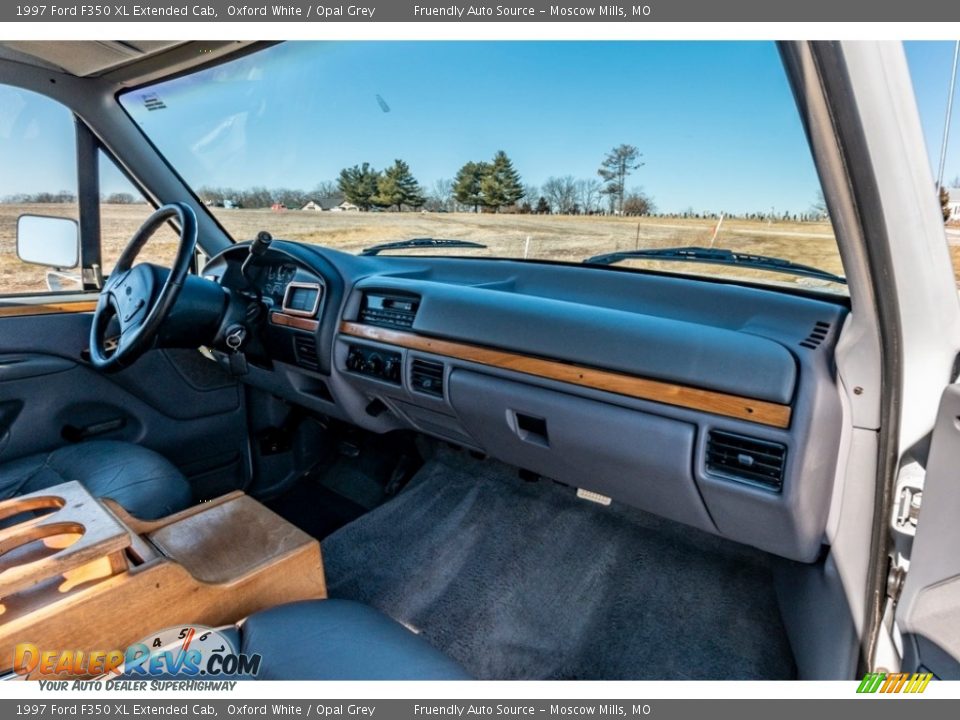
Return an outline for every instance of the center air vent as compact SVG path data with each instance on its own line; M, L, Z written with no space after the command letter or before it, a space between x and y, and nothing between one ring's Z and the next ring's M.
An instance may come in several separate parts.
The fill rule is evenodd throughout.
M442 398L444 394L443 385L444 367L442 363L419 359L413 359L411 366L410 380L412 388L416 391L424 394Z
M312 335L302 335L298 333L294 339L294 350L297 363L302 367L312 370L319 370L319 360L317 351L316 340Z
M780 490L782 486L786 454L786 445L720 431L710 431L708 438L706 453L706 467L709 472L731 478L761 485L771 489Z
M420 300L414 296L389 294L376 292L367 292L362 299L360 313L360 322L367 324L403 330L412 328Z

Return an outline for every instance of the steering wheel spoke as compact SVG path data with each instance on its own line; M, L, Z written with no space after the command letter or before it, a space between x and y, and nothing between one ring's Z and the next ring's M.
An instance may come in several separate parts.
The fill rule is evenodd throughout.
M112 340L115 346L114 353L129 353L131 348L135 346L137 342L140 330L140 326L130 325Z
M162 207L152 214L131 239L101 291L91 328L90 345L91 364L100 369L111 371L127 366L153 345L162 324L175 303L190 266L197 240L196 218L191 208L183 203L173 203ZM162 269L148 263L133 264L140 251L157 229L173 218L178 218L180 226L180 245L172 267L164 277ZM108 347L108 334L111 327L119 327L115 348Z

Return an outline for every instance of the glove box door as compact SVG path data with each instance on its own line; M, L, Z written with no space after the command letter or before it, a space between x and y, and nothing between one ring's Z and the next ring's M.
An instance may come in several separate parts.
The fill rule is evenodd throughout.
M692 475L696 429L695 425L576 396L459 369L452 372L449 379L449 399L463 426L486 452L504 462L585 490L596 492L646 511L713 532L717 532L704 506Z

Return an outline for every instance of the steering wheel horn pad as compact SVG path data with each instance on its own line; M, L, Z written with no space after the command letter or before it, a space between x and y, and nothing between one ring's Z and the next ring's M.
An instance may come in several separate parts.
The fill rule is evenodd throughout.
M129 365L153 345L162 324L175 303L190 267L197 241L197 225L195 213L187 204L173 203L161 207L151 215L133 236L121 255L114 270L103 286L95 312L90 335L90 361L93 366L104 371L115 371ZM161 225L175 218L180 222L180 241L174 263L164 280L156 267L150 263L133 264L143 247ZM119 336L113 349L107 337L107 332L114 320L119 327Z

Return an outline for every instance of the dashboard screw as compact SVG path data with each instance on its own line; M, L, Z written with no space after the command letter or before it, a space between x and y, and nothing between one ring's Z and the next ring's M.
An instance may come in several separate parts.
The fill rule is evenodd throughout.
M858 386L854 387L853 391L855 395L862 395L864 391L862 387Z

